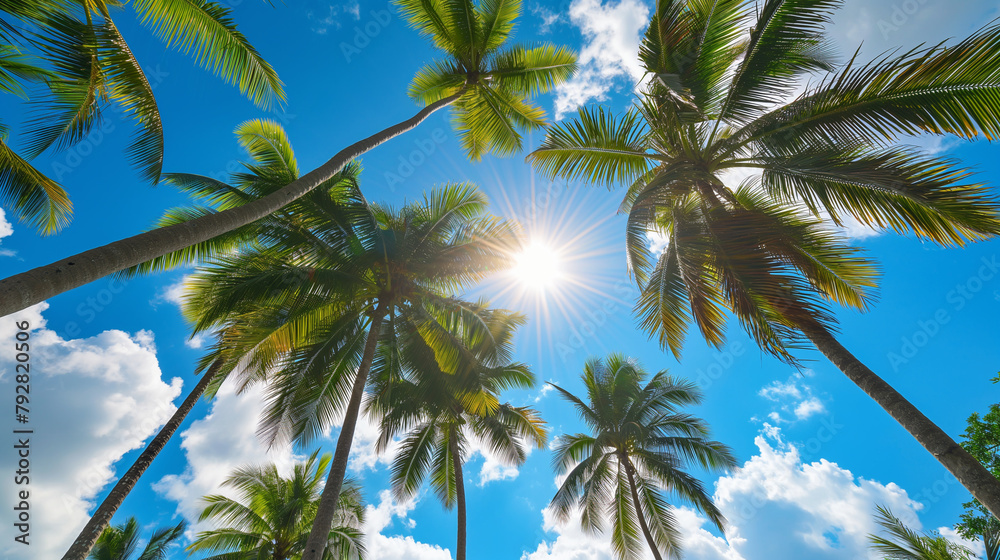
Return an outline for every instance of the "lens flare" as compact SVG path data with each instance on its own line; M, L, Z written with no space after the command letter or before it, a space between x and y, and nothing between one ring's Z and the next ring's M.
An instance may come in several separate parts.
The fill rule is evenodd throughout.
M512 270L513 276L526 287L534 290L541 291L554 287L561 277L560 260L558 253L549 246L539 243L531 243L521 252L515 256L515 265Z

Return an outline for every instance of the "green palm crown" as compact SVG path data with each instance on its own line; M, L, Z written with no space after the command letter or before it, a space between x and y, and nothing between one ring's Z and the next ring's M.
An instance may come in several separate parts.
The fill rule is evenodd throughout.
M532 47L505 45L522 10L521 0L483 0L477 4L470 0L395 0L395 4L418 32L430 38L436 48L443 52L446 58L429 63L415 75L408 94L415 100L428 104L458 94L462 95L454 102L453 121L463 146L471 159L477 160L486 152L508 155L522 150L523 141L519 130L538 130L546 125L544 110L529 101L530 97L548 91L569 77L576 69L576 55L568 49L547 44Z
M602 532L608 515L612 520L611 543L616 557L625 560L640 558L643 538L657 560L664 550L671 558L680 558L681 539L667 494L690 502L721 530L726 521L700 481L685 471L686 463L691 462L706 470L723 470L735 467L736 461L728 447L710 439L708 426L703 420L679 411L682 406L699 404L703 396L695 385L661 371L651 376L635 361L620 354L612 354L605 359L591 359L585 365L582 377L587 396L580 398L558 386L553 385L575 408L590 432L559 436L552 464L565 478L550 505L559 519L565 521L578 507L583 528L589 532Z
M618 116L600 108L582 109L576 117L553 127L530 159L545 174L627 187L620 210L627 214L628 263L643 291L636 308L643 327L678 355L692 319L710 343L721 346L727 308L764 349L786 360L793 360L787 349L802 343L800 328L826 330L833 321L827 301L864 309L871 303L877 269L826 223L843 225L847 219L952 246L1000 233L997 199L957 164L895 143L901 136L925 132L994 139L1000 136L1000 27L993 25L954 45L917 48L900 55L888 54L868 63L835 64L821 32L840 0L764 0L757 5L739 0L659 0L638 54L649 79L633 108ZM741 168L758 175L734 189L725 183L726 175ZM666 239L666 250L652 255L647 237L652 232ZM795 97L796 86L817 73L827 74Z

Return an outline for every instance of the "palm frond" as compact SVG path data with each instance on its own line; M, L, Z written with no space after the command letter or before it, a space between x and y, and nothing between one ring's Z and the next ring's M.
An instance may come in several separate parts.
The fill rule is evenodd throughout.
M235 86L259 107L270 108L285 99L282 83L274 70L247 40L230 17L230 9L220 4L204 0L134 0L133 5L142 23L152 28L154 33L170 47L174 47L186 54L191 53L199 65L222 77L227 82Z
M39 233L46 234L55 233L68 223L72 214L72 205L66 192L54 181L43 174L15 152L6 142L7 136L3 132L0 136L0 202L6 208L12 209L19 221L31 224Z
M590 182L608 184L633 181L648 170L649 160L645 145L646 128L637 112L631 111L618 118L600 107L594 109L581 109L575 119L559 123L551 127L542 145L527 157L531 163L549 177L559 176L570 179L583 179Z
M163 126L151 86L127 44L110 19L106 19L95 31L100 63L107 84L109 100L119 104L126 115L131 115L138 127L133 141L127 150L127 155L133 165L138 168L142 177L153 185L159 182L162 169L164 145Z

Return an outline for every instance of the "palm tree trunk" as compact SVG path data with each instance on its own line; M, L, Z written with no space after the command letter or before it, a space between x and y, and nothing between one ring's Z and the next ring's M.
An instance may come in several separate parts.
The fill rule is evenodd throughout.
M135 461L128 471L122 476L95 512L61 560L85 560L98 538L140 478L182 423L200 398L223 364L221 359L214 362L199 382L164 426Z
M384 306L380 303L372 314L372 320L362 358L357 371L348 405L325 487L322 493L312 528L301 560L322 560L326 548L348 463L352 442L368 376L374 357L380 331L385 315Z
M644 516L636 486L633 472L634 468L626 455L623 460L628 479L634 506L636 510L638 520L642 531L655 560L662 560L656 544L652 536Z
M453 425L451 431L449 445L451 448L455 473L457 512L458 522L457 531L456 560L466 560L467 522L466 502L462 464L457 443L457 431Z
M985 550L985 560L1000 560L1000 534L995 533L988 525L982 536Z
M954 476L977 499L996 517L1000 517L1000 482L977 460L886 382L873 372L845 348L822 326L800 326L802 331L825 356L833 363L852 381L874 400L901 425Z
M466 92L464 87L458 93L430 104L409 119L353 144L342 150L323 165L267 196L242 206L172 226L160 228L124 239L0 280L0 317L16 312L56 295L132 266L212 238L253 222L274 212L307 193L334 175L353 159L389 140L414 128L437 110L454 102Z

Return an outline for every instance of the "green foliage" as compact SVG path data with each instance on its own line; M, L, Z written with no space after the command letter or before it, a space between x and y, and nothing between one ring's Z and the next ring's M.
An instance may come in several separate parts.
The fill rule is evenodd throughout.
M386 314L388 326L403 320L425 341L442 371L456 373L467 350L448 328L454 314L468 313L476 306L449 296L509 265L511 253L521 244L516 225L487 214L487 199L471 183L445 185L401 209L368 203L358 188L359 165L352 164L334 178L275 214L211 240L145 263L128 272L133 274L198 262L204 265L190 278L184 308L196 332L215 332L216 342L201 363L204 367L221 357L225 363L207 394L214 394L221 382L233 374L239 390L267 380L267 402L259 433L269 442L291 439L306 443L325 431L346 405L373 313ZM248 121L236 129L239 140L252 156L244 171L234 174L233 185L196 175L170 175L167 180L199 199L203 205L169 211L159 225L175 223L240 205L268 194L297 178L298 171L293 150L280 126L269 121ZM379 344L394 344L392 330L385 330Z
M989 411L981 416L977 413L972 413L967 421L967 427L963 435L962 447L985 466L995 476L1000 478L1000 404L990 405ZM963 504L965 510L961 516L961 521L955 527L959 534L970 540L982 539L986 548L987 556L986 560L1000 560L1000 523L977 499Z
M0 69L0 90L26 97L25 84L39 82L46 87L32 94L33 117L27 125L27 155L23 160L4 146L6 154L0 162L0 199L12 209L20 220L33 224L41 233L53 233L68 223L72 209L65 191L25 162L48 150L62 150L79 142L100 123L104 110L113 102L136 122L137 131L126 155L145 181L156 184L160 179L163 156L163 127L153 92L156 84L151 84L113 20L126 3L110 0L88 0L82 3L59 0L27 2L4 0L0 5ZM259 107L270 107L284 99L283 86L272 68L237 29L227 7L204 0L139 0L130 3L140 20L169 45L192 55L199 64L236 86Z
M245 466L238 469L223 482L223 487L232 488L239 496L235 499L220 495L206 496L199 521L213 520L219 528L200 532L187 551L219 553L206 557L206 560L224 560L232 558L267 558L277 560L294 560L302 553L315 516L323 484L323 478L331 459L329 454L317 459L317 451L304 462L295 464L290 478L280 476L274 464ZM366 554L362 531L365 511L360 486L356 481L346 480L340 495L335 522L327 545L326 560L362 560Z
M673 513L666 497L668 493L691 503L721 530L726 522L702 483L684 470L689 462L709 471L735 468L736 460L727 446L708 439L709 429L703 420L679 411L681 407L700 403L703 395L694 384L660 371L651 377L634 360L613 353L606 360L592 359L586 363L582 378L587 393L584 400L558 386L551 385L572 404L591 432L559 436L552 464L565 479L550 504L558 519L565 521L575 508L580 508L583 530L592 533L603 532L607 516L611 516L613 548L618 559L631 560L642 556L643 538L640 528L642 522L647 523L652 541L648 545L680 559L680 538Z
M869 535L870 548L886 560L975 560L975 556L969 549L953 543L940 535L932 535L920 534L908 528L884 506L877 506L877 522L884 530L884 535Z
M123 525L106 527L97 540L88 557L89 560L165 560L172 544L183 535L186 525L183 521L174 527L158 528L149 538L146 545L138 556L135 556L141 539L139 524L135 517L131 517Z
M520 466L526 459L526 445L544 446L547 432L535 409L500 403L500 394L504 389L533 387L536 379L526 365L512 362L514 331L526 321L520 314L488 309L485 300L458 310L441 309L431 325L442 325L446 330L443 334L455 340L448 346L459 351L455 357L453 371L444 371L433 347L428 344L428 337L421 334L421 323L403 313L392 320L393 344L384 344L371 373L375 381L367 412L379 422L381 432L376 448L382 451L401 433L403 438L392 464L391 480L395 497L401 501L412 498L429 474L432 488L447 508L456 504L456 467L468 459L468 443L471 438L478 440L508 466Z
M927 132L994 139L1000 128L1000 26L992 25L952 46L921 47L900 55L888 54L866 65L836 65L829 54L823 32L840 0L768 0L759 4L734 1L660 0L642 42L639 58L651 78L632 108L617 116L601 108L583 108L575 118L555 124L529 160L546 175L627 187L620 210L628 215L626 241L629 266L642 291L636 309L642 328L678 356L692 321L709 343L721 347L729 311L766 352L794 364L792 350L806 343L803 332L835 330L831 302L864 310L870 304L878 273L874 264L828 226L850 220L951 246L1000 234L1000 205L995 195L956 162L926 155L914 148L890 145L901 135ZM796 85L803 76L826 70L827 76L793 99ZM727 175L739 170L759 175L740 186L726 185ZM649 251L649 234L665 239L666 249L656 256Z
M576 69L576 55L567 49L546 44L530 48L518 45L505 47L522 8L520 0L482 0L477 5L471 0L394 0L397 7L413 28L427 37L447 58L431 62L418 71L411 84L408 94L425 105L459 94L453 105L453 123L459 133L462 145L470 159L478 160L487 152L508 155L521 151L523 144L521 130L538 130L546 125L544 110L530 102L529 98L548 91L569 77Z

